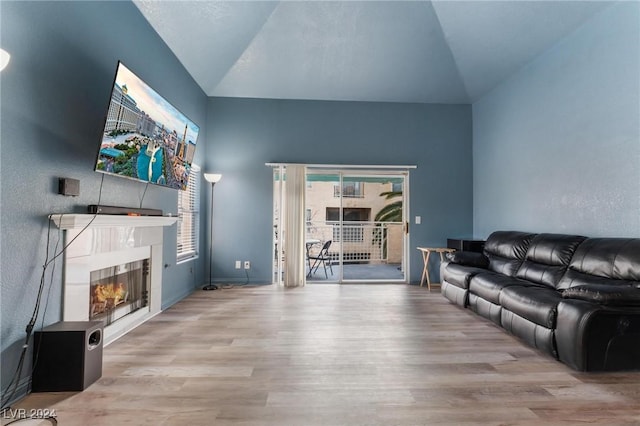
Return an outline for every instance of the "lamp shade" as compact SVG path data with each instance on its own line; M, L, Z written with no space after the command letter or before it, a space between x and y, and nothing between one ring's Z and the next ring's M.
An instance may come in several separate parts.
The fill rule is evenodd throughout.
M222 176L221 174L211 173L204 173L204 176L205 180L211 183L215 183L219 181L220 180Z
M10 60L10 54L3 49L0 49L0 71L4 69L6 67Z

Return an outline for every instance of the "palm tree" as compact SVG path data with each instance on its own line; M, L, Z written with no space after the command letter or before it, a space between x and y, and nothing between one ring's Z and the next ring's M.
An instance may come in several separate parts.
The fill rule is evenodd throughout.
M402 222L403 218L403 210L402 212L403 203L402 199L386 205L375 215L374 222ZM387 229L380 223L377 224L379 229L374 230L373 243L376 244L376 243L381 245L383 259L387 257ZM402 197L402 191L387 191L381 193L380 196L384 197L388 200L398 197Z
M398 200L386 205L377 213L374 220L377 222L402 222L403 218L402 211L402 207L403 203L402 200ZM384 196L387 200L392 199L398 197L402 197L403 191L386 191L388 192L383 192L379 195L382 197Z

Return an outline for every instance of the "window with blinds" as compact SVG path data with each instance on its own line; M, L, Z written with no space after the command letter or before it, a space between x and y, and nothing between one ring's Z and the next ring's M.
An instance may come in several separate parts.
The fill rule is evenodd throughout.
M197 257L199 248L199 224L200 194L200 167L193 164L189 176L189 182L185 191L179 191L178 203L177 242L177 262L183 261Z

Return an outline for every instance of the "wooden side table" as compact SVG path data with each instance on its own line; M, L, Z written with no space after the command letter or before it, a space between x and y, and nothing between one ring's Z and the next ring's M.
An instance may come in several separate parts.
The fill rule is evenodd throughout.
M420 284L421 288L426 281L429 292L431 289L431 285L440 285L440 283L432 283L430 277L428 267L429 263L429 259L432 252L439 253L441 263L444 259L444 253L449 253L455 251L455 249L449 248L436 248L416 247L422 254L424 265Z

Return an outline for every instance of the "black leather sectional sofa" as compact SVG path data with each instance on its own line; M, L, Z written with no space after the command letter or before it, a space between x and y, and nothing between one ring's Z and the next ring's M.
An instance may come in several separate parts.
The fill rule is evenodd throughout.
M558 234L536 234L512 231L497 231L490 235L485 244L483 253L461 252L451 253L441 267L442 293L447 299L492 321L528 344L580 371L607 371L640 370L640 239L608 238L587 238L582 236Z

